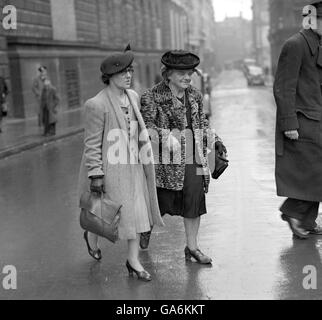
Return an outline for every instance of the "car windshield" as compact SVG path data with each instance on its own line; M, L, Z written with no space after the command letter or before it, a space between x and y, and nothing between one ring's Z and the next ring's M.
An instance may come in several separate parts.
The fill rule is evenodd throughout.
M263 74L263 72L262 68L254 66L250 66L249 69L249 73L253 75L259 75Z
M245 59L244 62L245 65L248 66L254 66L256 64L256 60L250 59Z

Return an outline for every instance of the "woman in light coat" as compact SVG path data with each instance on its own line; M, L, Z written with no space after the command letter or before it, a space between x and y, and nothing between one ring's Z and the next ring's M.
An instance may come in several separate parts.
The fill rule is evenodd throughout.
M140 233L149 231L153 225L164 226L160 213L157 200L153 157L149 157L152 153L152 149L144 122L141 116L139 98L136 92L130 89L133 71L132 63L134 59L133 53L129 49L128 51L110 56L101 64L102 80L107 87L85 103L85 148L80 173L80 196L87 191L97 193L122 205L120 222L118 231L120 240L128 240L128 253L126 266L130 274L136 273L139 279L145 281L150 281L151 277L141 264L138 258ZM97 260L101 260L101 252L98 246L98 236L85 232L84 236L90 253Z

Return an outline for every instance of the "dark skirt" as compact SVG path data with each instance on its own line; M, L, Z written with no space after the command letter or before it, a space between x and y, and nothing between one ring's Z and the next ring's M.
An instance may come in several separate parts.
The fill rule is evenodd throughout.
M157 188L158 200L159 205L161 214L163 217L166 213L172 216L181 216L185 218L189 218L193 219L207 213L206 208L205 194L204 192L203 175L196 175L196 171L199 166L196 164L187 164L185 168L185 174L184 185L183 190L179 191L172 190L160 188Z

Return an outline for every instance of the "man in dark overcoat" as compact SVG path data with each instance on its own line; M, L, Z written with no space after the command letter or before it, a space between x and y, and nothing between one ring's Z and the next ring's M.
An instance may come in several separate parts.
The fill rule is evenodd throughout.
M56 134L57 111L57 107L59 102L59 99L56 88L51 84L50 80L45 79L40 101L40 104L42 112L42 121L44 128L44 136L51 136Z
M8 87L5 80L1 75L0 77L0 134L2 131L2 117L7 114L4 114L4 105L6 104L6 100L7 96L9 93Z
M312 11L317 22L309 25L286 41L282 49L277 69L274 86L274 94L277 107L276 136L276 173L277 195L288 198L281 207L282 219L288 223L294 235L299 238L306 239L309 234L322 234L322 228L316 225L318 214L319 202L322 202L322 79L322 0L311 4L317 9Z
M39 74L38 75L33 81L32 88L32 90L35 96L38 106L39 109L37 110L38 114L38 125L41 126L43 121L43 117L41 103L41 97L44 84L45 80L48 79L47 67L45 66L40 66L38 69Z

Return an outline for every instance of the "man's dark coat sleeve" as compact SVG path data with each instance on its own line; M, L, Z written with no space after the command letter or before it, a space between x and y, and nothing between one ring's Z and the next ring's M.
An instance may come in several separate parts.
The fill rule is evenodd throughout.
M303 50L301 42L297 41L294 39L290 39L285 43L280 56L274 84L274 94L277 106L277 117L278 129L283 132L291 130L295 130L299 128L299 125L296 112L296 93L299 75L301 67L303 54Z

